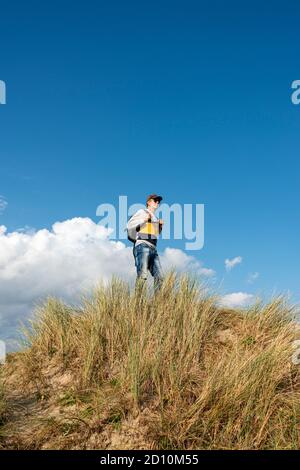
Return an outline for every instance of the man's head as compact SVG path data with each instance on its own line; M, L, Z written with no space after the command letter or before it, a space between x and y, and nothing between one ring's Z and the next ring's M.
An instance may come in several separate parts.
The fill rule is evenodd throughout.
M162 197L157 195L158 194L152 194L147 197L146 205L148 209L152 210L156 210L159 205L162 199Z

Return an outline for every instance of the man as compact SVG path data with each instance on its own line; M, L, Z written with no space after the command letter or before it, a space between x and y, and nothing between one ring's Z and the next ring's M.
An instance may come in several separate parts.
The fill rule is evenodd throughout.
M156 246L158 236L161 232L163 224L163 221L155 216L155 212L163 198L154 193L148 196L145 209L140 209L132 216L127 225L128 231L134 231L136 235L133 250L137 272L136 287L139 286L143 287L147 279L148 268L154 279L154 289L156 293L162 285L163 275L161 266Z

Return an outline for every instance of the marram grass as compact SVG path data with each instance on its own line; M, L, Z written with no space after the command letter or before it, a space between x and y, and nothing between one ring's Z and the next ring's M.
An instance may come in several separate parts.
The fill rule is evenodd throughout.
M164 449L299 449L300 378L299 367L292 362L293 345L298 333L295 327L295 307L289 305L282 295L265 304L259 300L249 309L231 309L220 306L218 295L209 291L199 282L187 275L179 276L172 271L167 277L160 292L154 297L146 291L132 291L127 283L115 278L106 287L100 284L89 298L84 298L80 309L75 309L54 298L49 298L37 308L30 328L25 329L26 347L18 356L24 383L33 384L42 392L47 385L46 364L56 365L64 370L72 372L74 396L89 396L90 410L85 419L91 427L95 421L109 424L119 429L130 416L139 416L151 448ZM71 404L78 399L71 394Z

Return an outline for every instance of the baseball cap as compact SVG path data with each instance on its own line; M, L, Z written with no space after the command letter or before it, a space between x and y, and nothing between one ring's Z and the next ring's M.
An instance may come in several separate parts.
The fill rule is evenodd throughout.
M162 201L160 200L164 199L160 196L156 194L150 194L147 198L147 203L150 199L157 200L160 202Z

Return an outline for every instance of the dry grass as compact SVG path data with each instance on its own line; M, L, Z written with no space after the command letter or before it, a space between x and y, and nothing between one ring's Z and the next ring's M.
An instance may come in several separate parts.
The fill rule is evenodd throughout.
M5 414L6 406L4 394L4 389L2 377L2 370L0 365L0 426L2 425L4 414Z
M3 372L2 365L0 365L0 450L2 447L3 432L2 430L5 419L7 408L6 400L4 390L3 376Z
M274 298L267 304L257 301L253 307L242 311L218 307L218 296L207 289L193 278L170 273L160 293L154 298L147 292L131 292L127 284L115 278L107 288L100 284L90 298L83 299L82 308L76 310L51 297L37 309L30 329L25 330L27 345L13 362L22 373L22 388L33 387L40 401L50 401L63 409L63 421L48 414L36 434L35 443L31 441L22 447L42 448L44 442L52 436L54 448L114 448L197 449L298 449L299 445L300 381L299 366L293 365L291 359L296 332L294 320L295 310L283 297Z

